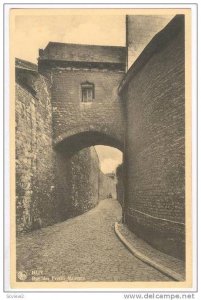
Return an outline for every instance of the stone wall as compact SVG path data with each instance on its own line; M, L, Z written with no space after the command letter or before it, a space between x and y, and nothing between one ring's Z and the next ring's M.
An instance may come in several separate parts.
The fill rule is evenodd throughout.
M124 76L124 72L117 72L106 70L73 70L55 68L51 70L52 90L53 120L53 130L55 144L67 138L82 132L96 132L95 136L89 142L89 144L82 145L82 147L86 147L91 146L97 143L95 139L99 133L111 137L111 146L119 146L123 144L124 130L124 118L121 107L122 105L117 92L118 86ZM93 102L85 103L81 102L81 84L87 81L93 83L95 91L95 98ZM115 145L113 140L117 141ZM104 140L100 141L104 144Z
M86 148L69 157L68 152L64 151L57 152L56 159L55 169L56 185L56 198L58 199L57 208L58 219L63 220L83 213L97 205L99 198L99 162L97 154L94 148L93 147L89 148Z
M56 167L56 196L59 202L57 211L59 215L64 220L68 217L73 217L83 213L96 206L100 200L108 198L111 193L113 199L116 199L116 180L111 178L106 174L101 172L99 166L99 160L94 147L93 147L83 149L75 154L69 156L68 152L64 150L57 153L56 160L57 158Z
M118 87L125 74L126 62L126 47L121 47L99 46L56 43L50 42L45 49L39 51L39 56L38 65L40 73L48 77L52 85L51 91L52 93L53 119L53 136L55 145L81 133L91 133L90 139L84 138L81 140L86 143L79 146L80 149L99 144L108 145L122 149L124 140L124 116L121 102L118 93ZM94 86L93 99L91 102L82 102L82 84L90 83Z
M119 68L125 70L126 56L126 47L114 46L87 45L81 44L63 43L53 42L49 42L45 49L39 49L39 67L45 63L46 61L50 62L58 63L58 61L64 61L73 63L78 62L78 63L83 62L86 64L87 62L91 64L98 63L107 64L114 67L115 64Z
M115 65L115 71L113 65L88 65L85 69L78 66L57 65L45 63L40 69L45 77L37 72L37 66L18 61L16 71L16 198L17 232L32 230L52 224L80 214L95 206L101 198L107 197L111 188L111 178L105 177L99 170L99 163L95 149L87 147L97 144L113 146L123 151L125 140L124 165L125 174L124 209L125 221L132 230L159 249L176 256L184 257L185 223L185 117L184 80L184 29L183 16L177 16L160 32L155 36L143 51L124 77L125 73ZM81 82L92 82L95 86L95 97L93 103L81 103ZM134 33L131 17L127 25L130 38ZM73 144L71 137L77 137ZM117 93L119 88L120 98Z
M176 17L151 41L131 68L121 87L121 92L127 105L127 115L128 115L125 158L126 164L126 185L125 189L126 213L126 221L130 228L159 249L178 257L184 257L185 223L185 92L184 85L185 81L184 68L184 19L182 15Z
M116 199L116 178L112 178L108 175L103 173L100 171L99 180L99 198L102 199L111 198Z
M123 168L123 164L122 164L118 166L116 170L116 176L117 180L116 187L117 199L121 205L123 209L124 207L124 183Z
M25 231L48 225L55 221L53 189L54 183L54 154L52 148L52 110L50 100L49 85L44 77L35 72L24 69L16 69L16 100L15 104L16 110L16 133L15 138L16 144L16 200L17 232ZM26 82L22 79L26 77Z
M35 67L24 61L17 60L16 66L16 99L15 103L16 109L16 216L17 233L38 229L80 214L94 207L98 202L100 198L104 198L109 189L110 178L100 173L98 156L94 148L86 148L78 152L76 151L72 152L66 147L58 149L53 148L52 129L52 108L50 98L50 85L47 79L38 73Z

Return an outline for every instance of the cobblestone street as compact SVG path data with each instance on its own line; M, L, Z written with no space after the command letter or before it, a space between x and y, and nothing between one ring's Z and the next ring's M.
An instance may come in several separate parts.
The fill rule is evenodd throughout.
M116 200L107 199L100 202L98 206L90 211L82 215L64 222L23 235L17 239L17 272L25 270L28 276L27 281L34 280L32 277L38 278L35 280L47 281L45 280L56 281L169 281L170 279L158 271L139 260L132 255L119 240L115 234L114 229L114 222L121 220L121 208Z

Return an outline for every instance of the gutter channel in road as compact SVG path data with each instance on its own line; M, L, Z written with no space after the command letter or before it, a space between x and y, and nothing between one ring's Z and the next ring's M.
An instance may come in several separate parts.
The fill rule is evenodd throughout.
M143 254L132 245L122 234L119 229L119 223L117 222L115 222L114 227L115 232L117 236L120 240L133 255L145 263L149 265L162 273L175 281L185 281L185 278L180 274L161 264L154 261L153 258L151 258Z

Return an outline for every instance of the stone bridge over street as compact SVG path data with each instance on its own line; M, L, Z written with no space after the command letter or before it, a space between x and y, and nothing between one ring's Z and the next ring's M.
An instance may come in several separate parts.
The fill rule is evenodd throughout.
M77 150L99 144L111 146L123 150L124 136L124 107L118 94L118 87L125 74L126 58L126 47L120 47L96 46L55 43L54 43L49 43L45 49L40 51L39 62L39 71L51 80L52 105L53 113L53 141L55 146L61 145L68 145L71 149L75 146Z

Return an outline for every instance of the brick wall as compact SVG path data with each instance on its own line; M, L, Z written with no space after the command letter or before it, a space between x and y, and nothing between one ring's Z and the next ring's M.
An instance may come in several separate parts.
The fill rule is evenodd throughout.
M71 153L68 148L54 149L52 135L52 108L50 98L50 85L47 79L41 75L35 70L26 69L26 61L24 65L16 68L16 199L17 231L18 233L40 228L54 223L62 221L80 214L94 207L102 196L109 188L109 179L100 174L98 157L94 147L86 148L78 152ZM103 190L99 198L99 189Z
M64 139L83 132L94 132L96 137L100 134L105 135L109 141L99 141L112 146L122 147L124 132L124 118L121 105L122 105L117 92L118 86L124 75L124 72L118 72L107 70L96 70L92 69L86 70L76 69L54 68L46 71L46 75L51 78L52 86L53 125L54 141L56 144ZM81 103L81 83L86 82L86 81L94 83L95 87L95 100L91 103ZM81 147L88 147L98 143L92 136L90 141Z
M79 62L102 63L119 64L123 65L125 70L126 54L126 48L117 46L103 46L93 45L75 44L65 43L49 42L44 50L40 49L39 54L39 66L46 60L58 61Z
M126 221L131 229L160 249L175 256L184 257L185 221L185 118L184 63L184 27L182 16L176 16L164 30L157 35L145 49L142 54L132 67L125 80L122 92L127 103L127 113L128 117L125 155L126 165L126 185L125 189L126 211Z
M46 65L39 70L47 76L38 75L36 67L29 66L26 70L26 62L18 66L16 76L16 196L17 228L18 232L34 229L54 223L82 213L95 206L108 192L110 180L99 174L98 158L93 148L82 148L97 144L104 144L123 149L125 124L124 119L126 113L126 121L125 174L126 178L125 192L124 213L127 223L132 230L159 249L176 256L184 257L185 209L185 173L184 166L185 160L184 121L185 117L184 96L184 37L182 16L177 16L170 24L151 41L131 67L124 79L124 72L110 69L82 69L73 67L51 66ZM93 102L85 104L81 103L81 83L86 81L94 83L95 87L95 98ZM73 142L70 138L74 136L78 137L75 144L79 144L78 150L74 148ZM118 85L122 100L117 95ZM132 21L127 26L132 30ZM70 143L59 143L69 139ZM105 181L107 187L103 189Z
M112 192L113 184L111 189L110 187L111 179L100 173L98 156L94 148L86 148L78 152L73 153L67 148L60 149L55 150L53 146L52 133L52 108L50 98L50 85L47 79L41 75L34 69L26 68L26 61L22 65L17 60L16 79L16 199L17 233L28 231L49 225L83 213L97 205L99 198L106 197L104 193L110 189Z

